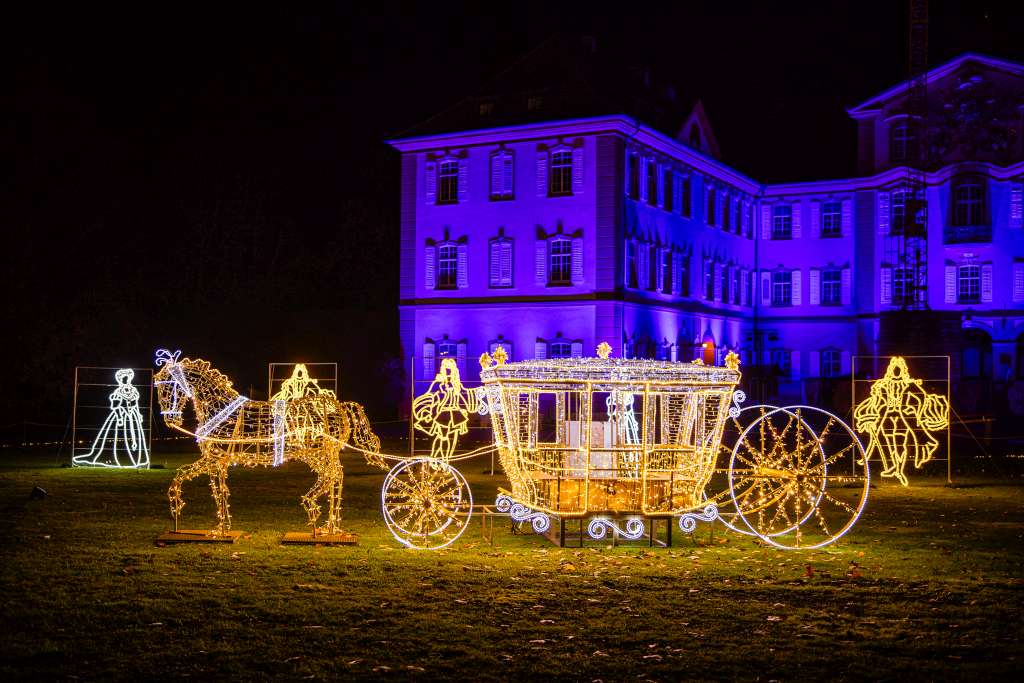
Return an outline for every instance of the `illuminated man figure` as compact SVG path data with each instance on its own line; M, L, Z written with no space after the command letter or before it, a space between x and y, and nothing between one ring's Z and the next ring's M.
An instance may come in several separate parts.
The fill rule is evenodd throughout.
M131 383L135 372L131 369L118 369L114 375L118 386L109 396L110 412L96 436L89 452L73 457L73 464L87 466L122 467L136 468L149 466L149 454L139 405L140 393Z
M413 418L416 428L433 437L430 456L447 464L456 449L458 436L467 433L469 413L478 410L478 399L476 393L463 387L455 358L443 358L438 372L428 390L414 400L412 407Z
M634 445L639 443L638 425L634 412L634 396L631 392L619 391L612 391L606 399L606 404L611 432L616 435L618 444ZM624 471L624 476L634 478L639 477L640 453L632 450L619 456L620 462L619 469Z
M310 378L306 366L302 364L296 364L291 377L283 382L278 392L270 400L292 400L302 398L307 396L324 394L332 397L336 396L333 391L320 388L317 380Z
M939 443L930 432L948 427L949 403L944 396L927 393L922 386L922 381L910 377L906 361L901 357L893 357L883 378L872 383L869 397L857 406L854 413L854 422L857 430L868 434L870 440L865 455L867 459L876 451L883 463L882 477L896 477L904 487L908 485L905 468L909 455L913 453L915 467L919 468L932 459Z

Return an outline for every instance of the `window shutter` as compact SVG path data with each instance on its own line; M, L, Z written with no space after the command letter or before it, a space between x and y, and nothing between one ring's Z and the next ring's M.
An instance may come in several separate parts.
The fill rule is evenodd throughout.
M672 188L673 194L673 202L672 204L674 212L682 212L682 176L678 173L673 173L673 180Z
M538 149L536 164L536 188L537 196L548 196L548 154L546 149Z
M572 154L573 169L572 176L572 188L574 194L581 194L584 189L583 181L584 179L584 149L582 145L574 147Z
M581 358L583 355L583 345L582 341L572 341L571 344L571 358Z
M458 200L460 203L465 202L468 198L468 156L464 156L458 160Z
M843 236L846 237L853 234L852 200L848 199L844 199L841 203L841 231Z
M435 357L435 344L429 340L422 345L423 379L432 379L436 372Z
M740 297L741 305L745 306L749 305L748 296L749 272L746 270L741 270L741 288Z
M667 292L663 292L664 272L664 260L663 253L667 250L664 248L658 248L656 254L657 254L656 275L656 291L663 293L669 293Z
M878 233L884 235L888 235L890 231L890 193L886 192L878 192L877 201L877 219Z
M547 356L547 345L546 341L538 338L535 344L535 359L545 359Z
M816 238L820 237L821 231L821 202L817 200L813 200L810 204L810 214L811 218L810 223L810 234L811 238Z
M768 307L771 303L771 273L768 271L761 271L761 304Z
M436 285L436 247L429 245L425 247L424 256L425 287L429 290L435 289Z
M752 237L750 226L751 212L751 204L748 200L743 202L742 217L742 225L743 235L748 238Z
M542 239L538 239L535 245L535 283L540 286L546 286L548 283L548 278L547 249L548 245L547 240Z
M1024 263L1020 262L1015 262L1013 265L1013 302L1020 302L1024 301Z
M796 350L791 350L790 379L800 379L801 375L801 364L800 351Z
M640 201L645 202L648 200L648 192L651 190L648 187L648 159L639 155L636 160L639 165L638 173L639 181Z
M638 289L646 289L649 282L649 250L648 245L641 243L637 244L636 262L638 274Z
M466 289L468 286L468 245L460 243L457 247L457 289Z
M495 240L490 242L489 251L489 283L490 287L494 287L501 286L501 262L502 242Z
M510 153L503 154L503 190L507 197L514 195L514 163L515 157Z
M851 269L848 267L841 270L841 303L844 305L850 305L852 302L852 274Z
M466 365L467 357L467 346L466 342L462 341L456 344L456 363L463 380L465 380L467 369Z
M840 372L842 376L850 375L851 363L851 351L843 350L840 354Z
M808 377L818 377L820 374L820 352L816 351L810 351L808 355Z
M656 186L655 190L656 204L659 208L663 208L665 200L664 193L664 177L665 169L662 164L657 164L656 171Z
M820 304L820 270L812 268L813 269L809 269L809 305L815 306Z
M680 260L682 256L680 252L676 251L672 254L672 259L671 263L672 267L672 293L676 295L681 295L682 291L682 270Z
M772 209L771 205L763 204L761 209L761 240L771 240L772 218Z
M993 264L987 263L981 265L981 301L985 303L991 303L993 299Z
M793 239L798 239L802 237L802 202L794 202L792 205L792 235Z
M796 269L791 272L792 293L791 300L791 306L798 306L802 305L802 272L800 269Z
M571 256L572 260L571 267L571 280L573 285L580 285L584 284L583 249L583 238L577 237L571 239Z
M888 267L882 267L880 270L880 300L882 305L890 305L892 300L892 268Z
M952 304L956 303L957 297L957 269L955 265L946 264L945 269L945 273L944 302L948 304Z
M723 267L720 263L715 263L713 267L713 285L714 301L721 302L723 293L722 288L722 280L721 276Z
M428 204L436 204L436 198L437 165L435 161L427 161L425 164L424 178L425 182L425 202Z
M504 195L505 191L504 179L505 175L504 165L505 157L504 153L496 153L491 156L491 174L490 179L491 185L490 192L491 196L500 196Z
M500 244L500 265L499 286L510 287L513 285L513 243L511 240L503 240Z
M1024 184L1020 183L1014 183L1010 185L1010 203L1009 228L1024 228Z

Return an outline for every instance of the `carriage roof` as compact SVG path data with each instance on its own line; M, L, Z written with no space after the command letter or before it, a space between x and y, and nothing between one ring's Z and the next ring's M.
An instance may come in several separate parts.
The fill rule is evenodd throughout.
M639 359L605 358L564 358L560 359L532 360L509 363L484 368L481 372L481 380L485 383L500 383L504 380L522 381L531 380L540 383L583 382L618 384L631 384L640 387L647 383L685 390L689 387L706 387L710 385L736 385L740 379L739 369L717 366Z

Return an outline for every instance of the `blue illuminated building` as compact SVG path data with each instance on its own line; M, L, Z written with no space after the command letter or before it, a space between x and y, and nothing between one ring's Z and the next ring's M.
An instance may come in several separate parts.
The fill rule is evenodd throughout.
M593 354L597 344L607 340L616 356L719 362L730 349L739 352L750 377L760 377L764 394L820 402L850 370L851 356L917 351L952 355L954 381L983 383L977 407L1024 375L1024 228L1021 209L1024 184L1024 65L979 55L964 55L928 72L928 116L906 116L907 82L848 110L858 129L859 177L764 185L719 160L717 144L700 103L672 126L659 112L634 114L602 102L573 110L564 91L514 91L466 99L452 114L431 122L433 129L389 141L401 154L401 342L406 361L415 356L416 380L431 379L441 356L454 356L467 379L476 379L476 358L500 342L514 360ZM907 188L912 176L925 183L917 202ZM989 106L983 131L970 111Z

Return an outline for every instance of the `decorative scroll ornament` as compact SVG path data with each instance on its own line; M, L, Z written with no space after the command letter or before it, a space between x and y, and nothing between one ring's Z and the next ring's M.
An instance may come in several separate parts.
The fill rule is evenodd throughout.
M742 409L740 405L747 399L745 392L741 390L737 390L733 392L732 401L734 405L729 408L729 416L732 418L736 418L739 416Z
M147 443L143 420L139 405L140 395L138 390L131 382L135 375L132 369L124 368L117 370L115 374L116 388L109 395L110 412L100 428L88 452L74 457L73 464L77 466L92 466L114 468L147 468L150 463L149 448Z
M546 532L550 529L551 521L549 516L542 512L534 511L522 504L514 501L507 495L501 494L496 498L495 509L499 512L509 514L512 519L517 522L530 522L534 531L541 534Z
M362 406L351 402L340 402L330 391L310 395L306 390L300 398L254 401L240 395L226 376L201 359L180 358L180 353L162 349L156 353L156 365L161 368L154 378L162 414L168 426L196 437L202 455L197 461L178 470L167 493L176 529L183 506L182 484L200 475L208 474L217 513L216 535L230 530L228 474L231 465L256 466L276 465L292 458L306 462L317 475L317 482L301 499L314 533L340 533L340 517L342 474L340 451L350 440L359 445L371 464L383 464L379 457L380 441L372 432ZM184 407L190 401L198 424L194 432L183 428ZM319 528L322 498L328 505L325 525Z
M688 534L695 532L698 521L708 522L712 522L719 518L719 512L716 504L710 503L700 512L686 513L680 516L678 523L681 531Z
M884 465L880 476L896 478L903 486L909 486L904 468L912 455L915 468L920 468L932 459L939 445L933 433L947 428L949 424L949 403L944 395L929 393L922 387L923 381L910 377L906 359L894 356L890 362L883 377L872 383L869 396L857 406L854 412L854 428L859 432L867 434L869 439L865 457L869 458L876 452Z
M628 540L638 540L644 536L646 529L643 519L637 517L633 517L626 520L624 527L621 527L612 520L604 518L593 518L588 525L587 532L590 537L595 540L601 540L607 535L608 531L614 531L621 537Z

